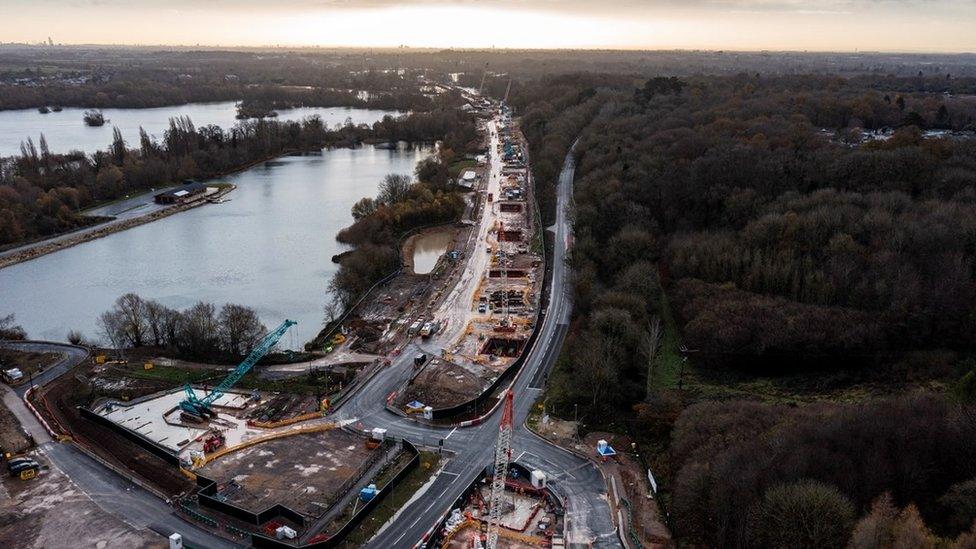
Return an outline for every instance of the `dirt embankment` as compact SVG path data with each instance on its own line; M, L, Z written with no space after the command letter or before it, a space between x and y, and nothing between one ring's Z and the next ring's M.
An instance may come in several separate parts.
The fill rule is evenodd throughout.
M55 430L67 431L77 442L107 461L129 470L149 484L168 495L175 495L192 488L192 483L180 474L176 468L132 442L111 430L82 417L78 411L77 406L88 406L91 400L101 394L112 392L96 388L90 381L94 375L85 363L49 384L32 396L35 405L52 423ZM140 387L128 387L124 390L133 398L171 386L161 382L140 382Z
M24 250L0 258L0 269L7 267L67 248L154 221L206 204L210 200L220 198L237 187L231 185L220 189L217 193L178 205L173 206L141 216L114 223L110 223L102 227L91 230L84 230L47 243L42 243Z

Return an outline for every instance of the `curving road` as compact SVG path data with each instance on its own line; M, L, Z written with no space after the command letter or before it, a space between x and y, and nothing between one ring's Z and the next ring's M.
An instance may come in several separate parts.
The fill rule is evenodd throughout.
M73 444L55 442L22 400L30 384L25 384L13 389L4 388L3 401L37 442L39 452L66 475L73 483L104 511L120 518L136 528L147 528L167 537L174 532L180 532L188 546L218 549L231 549L239 546L187 522L173 512L173 508L153 493L123 477L79 449ZM44 385L85 360L89 354L87 349L69 344L34 341L0 341L0 347L31 352L50 352L63 354L60 361L32 379L37 387Z
M541 332L514 384L516 429L513 444L514 459L530 468L547 472L552 488L563 496L566 502L567 543L604 547L620 547L607 500L606 483L597 468L588 460L554 446L529 431L524 424L530 409L539 396L567 334L572 307L565 260L572 238L567 212L571 203L575 165L571 152L566 158L557 189L557 220L549 230L554 232L553 273L549 304L539 328ZM437 449L439 440L452 455L430 485L396 516L370 543L371 547L409 548L419 544L479 473L491 463L500 414L495 414L480 425L464 428L447 428L425 425L389 412L384 406L388 394L402 385L412 373L412 358L419 347L411 342L390 366L381 371L333 412L337 419L356 419L358 428L385 427L391 436L408 439L418 445ZM42 429L37 435L43 453L102 508L138 527L146 527L165 535L178 530L190 546L214 548L235 547L233 543L218 537L177 516L172 509L152 493L119 476L72 445L52 442L35 418L31 431ZM64 359L34 379L39 386L60 375L87 357L87 350L70 345L41 342L0 342L0 345L23 350L64 353ZM32 417L20 399L16 398L15 413ZM21 397L27 388L18 389L16 397Z
M549 372L557 358L568 330L572 306L570 298L565 259L572 238L567 213L571 200L575 163L571 152L566 158L557 189L557 221L550 230L554 231L553 272L549 307L540 326L541 331L514 385L515 394L514 403L517 427L513 441L513 454L517 461L533 469L541 469L549 475L554 490L562 494L567 502L567 543L591 544L598 547L620 546L607 502L606 483L597 468L587 460L550 444L529 431L524 423L530 409L540 395ZM479 425L460 429L434 427L395 415L382 407L387 395L398 388L412 374L412 358L419 348L412 342L400 354L391 366L378 373L367 385L343 404L335 413L341 418L357 418L361 428L383 427L393 436L405 438L421 446L436 447L443 438L443 447L454 454L431 485L370 542L371 547L411 547L418 543L449 509L465 489L492 460L500 413Z

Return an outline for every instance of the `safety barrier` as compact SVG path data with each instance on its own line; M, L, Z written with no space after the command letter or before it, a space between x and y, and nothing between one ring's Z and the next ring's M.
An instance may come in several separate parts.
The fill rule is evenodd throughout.
M356 514L351 517L349 521L327 539L320 541L303 545L289 544L270 537L259 534L252 534L252 545L257 548L278 549L327 549L340 545L345 539L388 495L409 473L419 466L420 460L420 454L416 447L407 440L403 440L404 449L413 455L410 461L399 471L395 474L385 486L381 488L373 498L362 506Z
M179 466L179 459L176 453L162 446L140 434L125 428L98 414L84 407L80 406L77 408L81 416L94 422L110 429L137 444L170 464Z
M253 438L231 447L226 447L205 456L195 468L195 470L223 456L263 442L300 434L321 432L335 429L339 426L334 423L326 423L316 425L303 427L269 434Z
M250 420L247 421L247 425L254 427L265 429L271 429L286 426L305 421L322 417L325 415L321 412L312 412L273 422L266 422Z

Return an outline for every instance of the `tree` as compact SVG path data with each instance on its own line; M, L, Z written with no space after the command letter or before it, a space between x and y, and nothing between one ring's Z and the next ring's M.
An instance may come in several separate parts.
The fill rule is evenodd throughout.
M351 211L354 219L358 221L371 215L377 211L378 204L372 197L364 197L355 203L352 207Z
M172 311L167 308L157 301L153 300L146 300L144 303L144 316L147 329L153 345L157 347L167 345L170 341L166 328L166 323L169 318Z
M948 527L954 531L963 531L972 526L976 520L976 477L953 485L939 500L945 511L945 515Z
M122 171L115 165L108 165L99 170L96 180L96 194L102 198L108 198L118 196L123 192L124 188Z
M660 317L654 316L648 323L648 329L641 333L640 350L646 364L646 399L650 399L653 393L653 388L652 384L653 380L653 366L656 359L662 333Z
M177 348L186 355L197 357L204 357L213 356L219 349L219 323L216 317L215 305L201 301L182 313L179 325L179 334L176 340Z
M390 205L405 200L408 196L412 181L410 175L398 174L388 174L380 184L377 201L383 204Z
M19 325L15 324L15 315L12 313L5 316L0 316L0 340L23 340L27 338L26 331Z
M257 343L267 330L260 321L254 309L240 305L232 304L226 304L221 309L219 316L219 331L221 348L226 352L239 357L245 356Z
M757 546L775 548L806 548L841 547L848 541L854 517L854 509L849 499L833 486L815 481L806 480L775 486L766 491L761 501L751 514L748 527L751 538Z
M113 309L102 313L98 319L98 323L99 331L103 341L107 343L121 354L128 344L128 340L124 326L124 321L122 313Z
M70 330L67 334L67 338L68 342L74 345L82 345L84 342L84 338L81 332L77 330Z
M102 335L116 348L127 347L142 347L146 342L146 336L147 332L145 302L137 295L133 293L128 293L119 297L115 302L113 308L100 316L99 322Z

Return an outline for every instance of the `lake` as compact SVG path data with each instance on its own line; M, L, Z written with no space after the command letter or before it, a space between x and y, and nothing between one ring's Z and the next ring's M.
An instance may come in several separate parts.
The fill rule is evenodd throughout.
M88 153L108 148L112 140L113 127L118 127L129 147L138 147L140 126L160 141L169 125L169 118L188 115L197 127L214 124L227 129L239 122L236 118L236 102L225 102L199 103L144 109L101 109L107 121L102 127L87 127L82 118L86 109L74 108L65 108L60 112L40 113L35 109L27 109L0 111L0 157L20 155L20 143L31 136L37 146L42 132L52 152L61 153L73 150L81 150ZM317 114L329 128L351 119L355 124L364 123L371 124L388 115L397 116L401 112L343 107L329 108L305 107L279 110L278 120L298 120Z
M282 157L221 180L238 185L225 204L210 204L0 270L0 315L12 313L33 339L64 340L68 331L75 328L91 338L97 336L97 318L120 295L130 291L180 310L202 300L220 304L232 302L254 307L269 330L286 318L298 321L281 342L282 347L299 348L319 331L322 325L327 284L337 267L330 258L346 248L335 241L335 233L352 222L350 207L363 196L374 196L382 177L389 173L412 174L416 163L432 152L428 149L387 150L368 146L356 149L335 149L307 155Z

